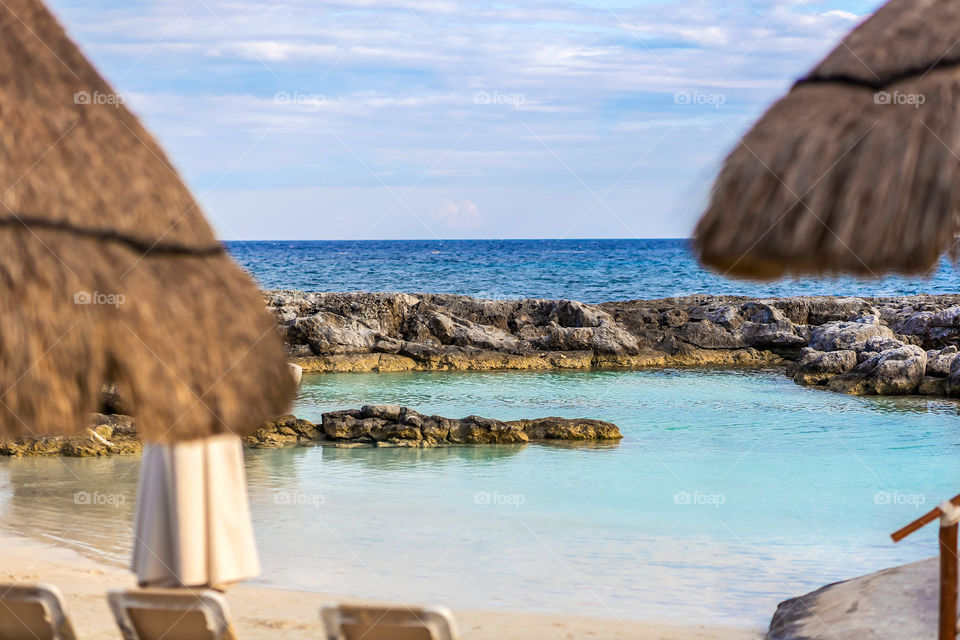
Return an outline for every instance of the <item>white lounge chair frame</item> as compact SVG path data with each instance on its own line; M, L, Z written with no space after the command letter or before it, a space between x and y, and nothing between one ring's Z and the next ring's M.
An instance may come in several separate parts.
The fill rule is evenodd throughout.
M17 618L16 607L23 603L37 604L42 608L45 619L49 626L49 637L55 640L77 640L71 623L65 612L62 595L55 586L44 584L0 584L0 607L8 610ZM37 628L32 628L24 624L25 638L37 638Z
M210 590L172 589L139 589L108 592L108 599L116 621L125 640L157 640L152 638L141 636L136 627L130 613L130 609L138 609L188 612L199 611L203 615L211 640L237 640L231 624L229 610L225 599L221 593ZM179 640L174 634L170 634L164 640Z
M344 625L366 625L373 628L381 624L413 630L420 629L428 631L432 640L459 640L453 616L449 610L441 607L409 607L405 605L381 606L355 605L324 606L320 612L324 627L326 640L349 640L343 630ZM383 637L372 633L370 637Z

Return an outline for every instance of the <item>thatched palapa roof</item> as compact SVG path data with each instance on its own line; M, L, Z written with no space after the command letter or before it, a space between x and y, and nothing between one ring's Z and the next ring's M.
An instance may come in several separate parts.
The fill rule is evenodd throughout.
M146 438L172 440L228 431L245 432L287 407L294 391L280 339L252 281L227 256L164 153L82 54L40 0L5 0L0 5L0 434L71 432L86 426L85 414L95 408L101 383L114 381L131 407Z
M715 269L735 275L764 278L793 274L850 273L873 276L892 272L921 273L930 269L944 252L952 250L960 225L960 5L952 0L892 0L848 35L834 51L767 111L728 156L715 183L709 206L695 230L695 248L702 261Z

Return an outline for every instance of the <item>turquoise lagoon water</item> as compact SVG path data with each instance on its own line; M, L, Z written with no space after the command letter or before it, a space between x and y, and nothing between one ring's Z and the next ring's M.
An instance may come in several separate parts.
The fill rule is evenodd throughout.
M454 607L765 626L778 601L834 581L935 554L935 530L926 530L895 546L887 535L956 490L959 483L960 414L952 401L917 398L855 398L796 386L778 371L688 370L587 372L334 374L305 376L296 413L317 420L323 411L374 402L392 402L454 417L475 413L504 419L550 415L598 417L618 423L625 437L620 444L590 447L545 445L404 449L310 447L248 452L247 465L253 513L264 569L260 584L395 600L442 603ZM138 460L126 457L101 460L3 460L0 464L0 524L81 550L112 562L123 562L128 552ZM74 504L77 490L123 497L110 503Z

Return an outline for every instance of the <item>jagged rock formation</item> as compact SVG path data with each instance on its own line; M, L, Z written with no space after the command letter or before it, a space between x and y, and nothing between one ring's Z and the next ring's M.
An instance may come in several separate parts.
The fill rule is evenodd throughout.
M268 308L275 313L293 358L307 371L388 371L418 369L536 369L650 366L681 364L751 364L780 362L782 357L769 347L791 348L806 341L786 331L775 310L745 310L748 316L757 315L757 321L727 323L714 330L710 323L687 327L688 335L674 329L689 322L678 317L674 303L652 311L655 320L636 331L632 317L618 318L619 308L570 301L530 300L478 300L464 296L361 293L349 294L320 294L291 291L265 292Z
M817 385L852 394L899 394L960 395L960 296L916 296L889 298L806 297L758 299L724 296L695 296L657 300L640 300L592 305L566 300L481 300L457 295L364 293L307 293L295 291L269 291L264 293L268 308L275 314L293 358L307 371L386 371L420 369L524 369L787 364L787 372L798 384Z

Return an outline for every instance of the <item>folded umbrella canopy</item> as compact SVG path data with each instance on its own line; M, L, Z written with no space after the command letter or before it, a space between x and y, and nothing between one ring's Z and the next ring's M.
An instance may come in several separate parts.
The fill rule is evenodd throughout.
M727 157L715 183L709 204L695 231L695 250L702 262L722 272L745 277L774 278L786 274L826 274L847 273L875 276L893 272L922 273L933 267L944 252L956 253L954 243L960 224L960 5L952 0L891 0L846 37L828 56L765 113Z
M147 557L167 563L173 584L213 584L249 576L256 568L237 436L255 429L264 419L285 411L295 389L280 339L253 282L230 259L214 237L196 203L157 144L83 55L40 0L3 0L0 9L0 435L13 436L83 430L104 383L115 383L135 416L143 438L162 445L146 455L138 516L137 569L149 583L158 573Z
M228 433L170 445L147 445L143 456L132 568L141 586L164 587L222 587L260 574L248 507L241 444L238 438Z

